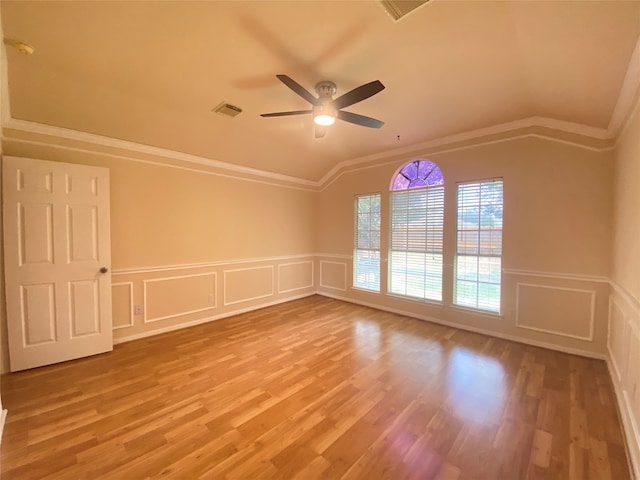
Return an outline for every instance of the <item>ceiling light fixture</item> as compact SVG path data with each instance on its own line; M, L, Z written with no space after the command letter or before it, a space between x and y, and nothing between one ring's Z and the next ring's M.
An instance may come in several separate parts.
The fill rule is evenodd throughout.
M325 126L334 125L337 113L335 108L332 108L331 105L326 104L314 107L314 115L313 113L314 122L318 125Z
M323 126L329 126L334 124L337 114L337 110L333 105L333 100L332 98L336 91L336 86L334 82L328 81L322 81L315 85L315 89L319 96L318 99L319 103L313 107L313 113L314 123Z

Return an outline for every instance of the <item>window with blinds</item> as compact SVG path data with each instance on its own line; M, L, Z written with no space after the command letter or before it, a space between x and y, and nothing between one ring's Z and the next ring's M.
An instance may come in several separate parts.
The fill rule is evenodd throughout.
M404 165L392 183L391 204L391 230L389 264L389 293L429 300L442 301L443 231L444 197L444 181L440 169L432 161L420 160Z
M499 179L459 184L457 191L457 237L455 267L454 304L467 307L499 313L501 306L501 270L503 203L503 181Z
M379 292L380 286L380 194L366 195L356 197L355 208L355 250L354 254L353 283L354 287Z

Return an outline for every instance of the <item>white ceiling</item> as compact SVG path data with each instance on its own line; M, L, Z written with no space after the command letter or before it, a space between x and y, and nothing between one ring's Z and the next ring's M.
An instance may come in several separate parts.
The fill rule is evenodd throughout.
M395 23L375 1L57 2L3 1L1 13L4 37L29 42L36 50L30 57L7 48L10 105L12 118L86 132L315 181L341 162L473 130L534 117L566 122L604 131L609 127L640 32L640 1L432 1ZM345 110L381 119L386 123L379 131L337 121L324 139L314 139L311 115L262 119L259 113L310 108L307 103L275 78L276 74L287 74L310 91L319 80L333 80L338 86L337 96L376 78L387 87L384 91ZM234 119L210 112L222 100L241 107L244 111Z

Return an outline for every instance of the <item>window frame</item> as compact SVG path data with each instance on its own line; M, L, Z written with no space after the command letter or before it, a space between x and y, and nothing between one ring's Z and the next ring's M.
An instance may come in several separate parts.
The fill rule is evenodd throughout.
M381 249L382 203L382 196L380 192L357 194L354 199L354 246L352 264L352 288L354 289L372 293L381 293ZM366 198L377 198L379 207L378 215L377 244L379 248L358 248L360 239L359 216L359 200ZM371 288L366 284L358 284L357 281L359 270L358 268L359 252L377 252L377 272L374 273L377 278L377 288ZM368 230L361 231L375 232L377 230L369 228Z
M396 171L391 180L389 192L390 211L388 220L389 234L387 278L387 295L404 299L442 305L444 296L444 263L445 253L444 236L445 202L445 180L439 165L431 160L420 158L403 163ZM406 201L409 205L413 197L424 195L424 216L420 215L418 229L424 238L412 237L408 225L406 233L406 247L402 249L394 249L394 239L398 232L398 226L394 231L394 224L397 212L401 217L402 211L396 209L396 204L404 196L410 197ZM413 275L414 279L420 278L417 283L423 285L418 288L412 287L410 269L411 255L417 266L422 259L422 267L419 275ZM404 254L405 259L401 262L404 278L398 278L398 270L394 278L394 259ZM411 186L412 180L402 173L409 168L415 164L415 180L421 186ZM426 162L431 169L426 176L420 176L420 162ZM408 181L407 185L398 188L396 180L400 174ZM417 239L417 245L424 241L424 248L411 249L409 244ZM408 220L412 212L417 211L407 207L405 212ZM428 286L435 279L439 284L433 289ZM428 296L429 290L437 292L437 296ZM433 243L439 246L439 251L433 251ZM401 288L393 288L394 279ZM433 234L434 230L440 235L434 240ZM436 205L435 216L429 214ZM429 179L433 173L434 182L430 184ZM438 192L434 202L433 193ZM430 271L429 266L435 267Z
M503 258L504 206L504 177L492 177L491 178L477 179L456 183L456 216L454 254L452 285L452 307L473 312L479 314L502 317L503 307ZM487 254L481 255L481 232L497 232L496 228L482 228L480 209L482 208L481 190L478 202L478 229L460 228L461 209L460 200L460 188L469 185L477 185L480 191L483 185L491 183L501 183L500 197L500 210L501 208L499 254ZM494 259L499 259L498 282L480 281L480 259ZM498 295L497 310L481 306L482 304L479 289L480 284L485 286L493 285L498 287ZM474 305L458 303L459 281L476 284L476 300ZM461 232L473 232L478 234L477 246L478 254L459 253ZM458 271L461 257L476 259L476 277L475 281L459 278Z

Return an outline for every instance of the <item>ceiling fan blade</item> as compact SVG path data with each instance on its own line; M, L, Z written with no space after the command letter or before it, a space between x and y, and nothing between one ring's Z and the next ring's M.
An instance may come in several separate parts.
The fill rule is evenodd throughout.
M317 98L314 96L303 87L295 81L286 75L280 74L275 76L283 83L300 96L306 100L313 105L317 105Z
M358 125L371 128L379 128L383 126L384 122L373 118L349 112L343 111L338 111L337 118L344 121Z
M270 113L265 113L260 115L260 116L265 117L273 117L286 116L295 115L308 114L312 113L312 110L301 110L299 111L278 112Z
M315 125L315 133L314 131L315 138L323 138L325 135L327 131L327 126L325 126Z
M366 99L376 94L385 89L385 86L379 81L378 80L362 85L348 92L334 100L333 104L336 109L344 108Z

